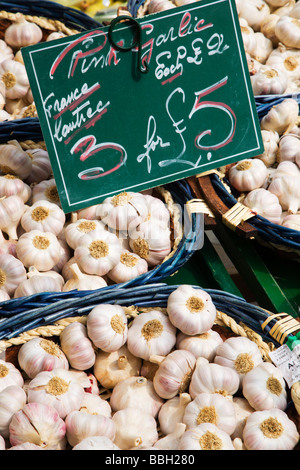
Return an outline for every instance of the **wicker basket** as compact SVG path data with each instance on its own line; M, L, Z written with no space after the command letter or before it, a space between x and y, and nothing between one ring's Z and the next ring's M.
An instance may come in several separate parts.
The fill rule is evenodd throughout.
M59 336L70 323L79 322L86 325L87 316L94 306L104 303L115 304L123 306L129 323L139 314L150 310L157 309L167 314L166 309L169 295L180 286L168 286L164 284L148 286L128 288L120 286L116 289L103 289L92 294L69 294L65 300L53 301L50 306L42 306L43 300L42 298L39 321L31 322L26 319L32 317L32 311L28 303L29 310L23 314L12 314L7 320L14 330L11 334L3 335L3 323L0 323L0 330L2 330L2 340L0 340L0 351L4 360L12 363L18 368L18 352L21 346L34 338L38 337L50 340L59 344ZM217 310L216 318L212 329L218 332L224 340L232 336L240 336L248 338L257 345L265 362L271 362L270 355L281 343L270 334L276 327L277 320L281 317L248 303L243 299L228 293L221 291L207 289ZM286 412L300 430L299 416L289 395L288 405ZM100 387L100 396L104 399L110 400L111 390ZM268 324L264 330L260 327L263 322ZM197 289L202 289L198 286L191 286ZM294 450L300 450L298 445ZM93 369L87 371L93 373ZM295 321L291 316L291 321Z

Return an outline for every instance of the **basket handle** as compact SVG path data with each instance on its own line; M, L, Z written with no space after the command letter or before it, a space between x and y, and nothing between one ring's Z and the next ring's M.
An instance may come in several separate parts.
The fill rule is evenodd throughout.
M193 196L197 199L202 200L204 199L200 191L200 190L196 177L189 177L188 179L187 177L187 182L189 185L191 189ZM216 222L215 218L208 214L204 214L204 225L206 230L214 230L216 226Z
M243 221L236 225L227 223L224 219L224 215L228 213L230 209L220 198L216 192L213 186L209 175L200 176L196 176L196 183L198 186L200 194L206 201L211 210L217 218L221 220L226 225L240 236L244 238L252 238L256 236L257 232L256 228L247 222Z

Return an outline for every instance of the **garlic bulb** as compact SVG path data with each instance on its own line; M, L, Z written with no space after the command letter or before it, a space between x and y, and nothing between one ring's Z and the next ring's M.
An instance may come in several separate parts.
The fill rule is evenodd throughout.
M24 450L28 450L32 451L37 450L45 450L40 446L29 442L25 442L25 443L13 446L8 449L9 451L13 450L11 451L17 450L15 451Z
M291 98L287 98L282 101L277 105L272 107L265 116L262 117L260 124L261 130L265 130L274 131L281 135L284 133L288 133L290 129L294 126L297 121L298 117L299 109L297 101Z
M276 157L278 149L279 140L279 136L277 132L276 132L264 130L261 131L263 142L264 148L264 152L256 157L263 161L267 168L272 166L276 161Z
M105 436L91 436L85 438L72 448L72 450L78 451L83 450L87 451L96 450L120 450L119 447L114 444L112 440Z
M57 236L62 230L64 226L66 219L65 214L62 209L57 206L57 204L46 201L37 201L27 208L23 215L21 219L21 224L25 231L28 232L32 230L38 230L42 232L50 232Z
M73 447L80 443L84 439L88 437L97 436L105 436L114 441L116 432L116 428L115 424L113 420L104 416L100 415L88 414L90 413L79 411L71 411L67 416L65 420L66 428L66 433L69 444Z
M13 295L17 287L22 281L26 280L26 271L24 266L22 262L12 255L7 253L2 253L4 254L0 254L0 285L1 289L5 290L9 295Z
M268 175L268 170L264 163L259 159L246 159L237 163L230 167L228 177L231 184L234 188L241 192L246 191L250 191L257 188L262 187Z
M5 450L5 442L4 438L0 435L0 451Z
M0 229L7 234L10 239L17 239L17 228L25 210L25 206L23 200L18 196L8 196L0 199Z
M154 13L156 12L168 10L174 8L174 3L169 0L150 0L148 7L149 14L150 13Z
M52 168L48 152L40 148L26 150L26 154L27 153L31 159L32 163L32 173L28 176L27 181L29 184L34 183L39 183L43 181L48 179L52 173Z
M26 267L35 266L40 271L47 271L52 269L56 265L59 260L61 251L61 247L56 236L50 232L43 232L39 230L31 230L30 232L26 232L20 236L16 245L16 252L18 257Z
M100 415L110 418L112 417L112 410L109 402L103 399L98 395L97 395L90 393L85 392L84 395L79 411L89 413L89 414Z
M24 380L22 375L20 371L11 363L0 359L0 392L1 392L5 389L10 386L16 386L23 387L24 383Z
M287 88L288 84L288 78L284 72L273 67L265 66L260 69L255 75L251 76L251 82L252 88L254 95L284 94Z
M281 43L283 43L287 47L298 49L300 48L300 18L295 18L286 15L279 18L278 22L276 24L275 29L275 33Z
M94 366L94 374L102 387L110 389L114 388L116 384L120 381L132 376L138 376L140 371L142 362L141 359L131 354L126 345L124 345L116 351L108 353L98 350L96 354L96 360Z
M30 174L32 170L32 163L30 158L27 153L18 146L11 143L0 145L0 169L2 173L16 176L23 180L25 180Z
M171 246L170 229L167 227L163 227L156 223L154 219L151 219L151 223L147 222L143 222L130 232L129 237L129 244L132 251L142 258L146 260L149 266L155 266L163 261L171 252Z
M232 368L239 374L241 384L244 376L263 361L262 356L258 347L255 343L246 337L231 337L226 340L218 347L214 361L215 363Z
M180 332L177 335L176 345L176 349L183 349L188 351L192 353L196 358L200 357L204 357L211 363L214 359L218 345L222 343L223 340L217 331L211 329L206 332L202 334L190 336Z
M270 8L268 4L263 0L251 0L247 1L241 0L236 0L237 9L239 16L247 21L250 27L251 27L256 31L260 31L260 25L265 18L270 14Z
M258 188L249 192L244 199L243 204L248 207L254 212L265 218L271 222L276 224L280 224L282 213L282 208L276 195L266 189L262 188Z
M11 25L6 28L4 38L6 43L14 49L19 49L22 47L32 45L37 43L41 41L43 34L41 28L36 24L32 22L28 22L22 14L17 14L14 21Z
M165 401L161 407L159 411L158 418L160 429L163 435L168 435L172 433L177 424L183 423L182 422L186 406L190 403L192 399L188 393L180 393L179 395Z
M300 77L300 54L298 49L294 49L286 48L282 43L277 48L272 51L267 60L265 64L278 69L276 70L281 70L285 73L287 78L291 80L298 80Z
M130 407L138 409L154 417L156 417L164 401L161 397L158 396L154 389L152 382L143 377L137 376L133 376L119 382L113 389L110 399L110 404L113 411L118 411L125 408L130 408Z
M300 176L300 169L297 164L287 160L280 163L279 163L277 167L273 173L272 174L272 180L276 179L275 178L287 175L295 176L299 178Z
M25 391L20 386L16 385L10 385L0 392L0 434L5 438L9 438L9 425L14 414L20 410L25 406L27 399Z
M56 183L54 178L50 178L52 179L45 180L33 186L32 191L32 201L33 203L39 200L47 200L50 202L55 203L60 206L61 206L59 195L57 188Z
M148 264L145 259L142 258L135 253L131 253L127 250L125 250L121 253L119 261L107 274L109 278L113 281L117 283L121 283L129 281L147 272L148 270Z
M208 293L201 289L196 289L189 285L182 285L177 288L169 295L167 305L167 310L169 318L172 324L182 332L188 335L198 335L206 332L212 328L216 317L216 308L212 301L211 297Z
M225 397L232 396L238 391L240 382L238 374L234 369L214 363L202 364L198 367L196 361L196 366L190 382L189 393L194 400L198 394L203 393L220 394Z
M157 427L155 419L149 414L139 409L133 408L126 408L116 412L112 419L116 426L116 434L114 442L120 449L125 450L134 449L143 446L152 446L158 439Z
M78 245L80 239L83 235L91 233L97 233L101 234L105 228L105 227L100 220L79 219L75 222L71 223L65 227L64 233L66 241L71 248L75 250Z
M29 86L29 82L25 66L19 62L11 59L6 59L0 63L0 80L4 83L5 89L5 96L8 98L15 99L24 97L27 93Z
M92 343L88 337L87 332L86 325L76 321L66 326L60 335L60 339L61 347L67 358L72 368L82 370L86 370L90 368L94 365L96 356Z
M37 276L44 277L50 277L54 279L57 282L58 288L62 288L64 284L64 278L57 272L53 270L51 270L44 272L39 272L36 268L35 266L29 266L27 274L27 278L30 279L33 277Z
M124 231L132 230L148 216L148 209L146 201L143 195L139 193L127 192L123 192L115 196L106 198L97 208L96 215L108 226L113 229Z
M234 431L231 435L231 437L233 440L237 438L242 439L243 435L243 431L248 417L255 411L244 397L235 396L234 398L233 396L233 404L235 408L237 421L236 427Z
M107 286L106 281L100 276L89 275L82 272L78 267L77 263L71 263L69 269L73 275L66 282L63 287L63 292L74 290L95 290Z
M187 430L195 427L203 423L210 423L215 425L229 435L234 432L236 425L236 412L233 403L222 395L215 393L199 393L186 407L182 422L187 425Z
M273 408L277 408L283 410L285 410L287 406L287 395L284 378L280 370L271 363L261 363L245 375L243 381L243 387L242 389L244 397L247 399L249 403L256 411L260 411Z
M160 439L154 444L154 448L162 450L177 450L178 448L179 442L186 429L186 428L185 424L181 423L177 423L174 428L174 429L171 433L164 437Z
M288 212L288 214L296 214L300 207L300 181L299 177L295 176L288 175L284 175L273 180L269 186L268 190L277 196L280 204L283 210Z
M0 62L1 62L6 59L12 59L14 58L14 54L12 48L2 39L0 39Z
M174 350L164 357L151 356L150 361L159 361L159 367L153 378L153 383L156 393L162 398L168 399L173 397L188 390L192 374L195 367L196 359L194 355L188 351L182 350Z
M296 161L300 156L300 140L299 136L292 134L287 134L282 136L279 143L279 146L276 160L279 164L284 161L296 162Z
M95 346L105 352L111 352L116 351L126 343L128 331L127 318L125 314L124 308L118 305L100 304L91 310L87 317L87 334Z
M25 296L29 296L37 293L54 292L61 292L61 282L51 276L43 276L35 275L21 282L16 289L14 293L14 298L24 297Z
M6 290L0 289L0 302L8 300L10 300L10 295L5 291Z
M31 195L31 188L21 179L13 175L5 174L7 175L0 176L0 198L14 195L19 196L23 201L25 203L28 201Z
M54 343L53 341L41 338L34 338L22 345L18 353L18 361L21 368L27 375L30 378L34 378L40 371L50 371L56 368L62 368L68 370L69 366L68 360L58 344Z
M214 424L210 423L203 423L189 430L184 433L179 441L178 450L190 450L194 451L199 450L207 450L211 451L216 450L235 450L232 441L230 437L227 433L220 429Z
M36 403L28 403L19 411L13 415L9 428L10 435L9 436L10 442L12 446L23 444L29 442L40 446L46 450L58 450L63 444L66 432L66 426L64 421L59 416L57 411L52 407L44 404Z
M253 412L247 419L243 433L243 439L247 450L293 450L299 441L299 435L295 423L291 420L289 418L285 412L274 407L273 409Z
M272 13L266 17L261 23L260 28L261 33L272 42L272 46L275 48L278 46L279 42L277 37L275 33L275 27L278 20L280 16L276 13ZM266 62L266 64L268 64L268 60L272 54L272 50Z
M285 216L282 221L281 224L283 227L286 227L291 229L300 231L300 215L298 214L291 214Z
M79 240L77 247L75 248L74 255L76 261L78 265L85 273L89 274L102 276L106 274L118 263L121 252L121 246L119 240L115 234L104 231L100 233L91 232L82 236Z
M58 262L52 269L52 270L62 274L62 272L63 268L70 259L72 254L71 250L67 244L64 240L60 238L62 234L58 234L58 241L60 245L61 249L60 258Z
M149 360L152 355L166 356L174 346L176 342L176 329L174 325L172 325L167 315L158 310L152 310L140 314L134 318L128 331L127 344L128 349L132 354L145 360Z

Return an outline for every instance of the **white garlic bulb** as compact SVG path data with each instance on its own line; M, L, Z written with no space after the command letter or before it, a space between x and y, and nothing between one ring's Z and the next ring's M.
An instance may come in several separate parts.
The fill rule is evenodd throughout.
M200 450L207 450L211 451L216 450L235 450L231 439L229 435L214 424L210 423L203 423L191 429L187 430L182 436L179 442L178 446L178 450L189 450L193 451Z
M21 219L21 224L25 231L28 232L32 230L38 230L42 232L50 232L57 236L62 230L64 226L66 219L65 214L62 209L57 206L57 204L46 201L37 201L27 208L23 215Z
M178 448L179 442L186 429L186 425L182 423L177 423L171 433L166 436L161 438L154 444L154 448L162 450L177 450Z
M159 411L158 420L160 427L161 432L165 435L168 435L172 433L176 425L182 423L183 418L185 410L187 404L191 402L192 398L189 394L185 392L165 401Z
M251 76L251 82L253 93L257 96L261 95L278 94L284 94L287 88L288 84L288 78L284 71L276 69L275 67L271 67L266 65L259 70L255 75Z
M32 22L27 21L22 14L18 13L15 17L15 20L6 28L4 38L6 43L14 49L19 49L22 47L32 45L37 43L42 40L43 34L41 28L36 24Z
M299 177L295 176L287 175L282 176L274 179L269 186L268 190L277 196L281 206L284 211L288 211L288 214L296 214L300 207L300 181Z
M223 339L217 331L210 329L204 333L197 335L187 335L181 332L177 333L176 349L184 349L189 351L194 354L196 358L200 357L204 357L210 362L212 362L215 356L218 345L222 343Z
M84 439L72 448L72 450L78 451L83 450L85 451L90 450L88 451L95 450L120 450L119 447L114 444L112 440L105 436L89 436Z
M25 66L19 62L11 59L6 59L0 63L0 80L4 83L5 89L5 96L8 98L15 99L24 97L27 93L29 86L29 82Z
M59 261L61 252L61 247L56 236L50 232L43 232L39 230L31 230L30 232L26 232L20 236L16 245L16 252L18 257L26 267L35 266L40 271L47 271L52 269Z
M16 385L10 385L0 392L0 435L5 438L9 438L9 426L12 418L14 414L20 410L25 406L27 399L26 393L20 386Z
M19 224L23 214L25 210L25 206L24 202L20 197L16 195L5 197L0 198L0 229L8 235L9 239L17 240L18 237L17 232L17 228Z
M52 173L52 168L48 152L40 148L36 148L34 149L26 150L26 154L27 153L31 159L32 165L32 170L31 174L27 177L27 181L29 184L34 183L36 184L48 179Z
M139 409L133 408L126 408L116 412L113 416L112 419L116 426L116 433L114 442L121 450L128 450L140 447L151 446L158 440L158 433L155 419L149 414Z
M151 219L151 221L142 222L134 230L130 231L129 238L129 243L131 250L142 258L146 260L149 266L155 266L163 261L171 252L171 233L169 227L163 227L156 223L155 219Z
M81 411L71 411L67 416L65 420L66 428L66 433L69 444L73 447L80 443L84 439L88 437L97 436L105 436L114 441L116 432L116 428L115 424L113 420L102 415L96 415Z
M234 188L241 192L246 191L250 191L257 188L262 187L266 180L268 175L268 171L267 168L262 160L253 158L255 159L246 159L239 162L230 167L228 177L231 184Z
M33 203L39 200L47 200L61 206L59 195L55 180L54 178L50 178L52 179L45 180L33 186L32 191L32 201Z
M127 344L128 349L132 354L145 360L149 360L152 355L166 356L173 348L176 342L176 328L170 321L167 315L158 310L150 310L150 311L142 313L135 317L132 322L128 331Z
M262 119L260 124L261 130L267 130L274 131L281 135L284 133L288 133L291 128L295 126L298 118L299 109L297 101L291 98L287 98L282 101L277 105L272 107Z
M75 321L66 326L60 335L60 339L61 347L73 369L86 370L90 368L94 365L96 357L93 345L89 338L88 338L86 326L84 324Z
M234 369L214 363L202 364L198 367L196 361L196 366L192 376L189 388L189 394L194 400L199 393L215 393L220 394L225 397L231 397L238 391L240 383L238 374Z
M6 59L13 59L14 57L14 53L11 47L2 39L0 39L0 62L1 62Z
M277 151L278 151L279 137L278 133L272 131L262 130L261 133L263 141L264 148L264 152L256 157L263 161L267 168L271 167L276 161Z
M77 263L70 263L69 270L71 272L71 276L65 283L63 287L63 292L70 291L75 289L80 291L81 290L95 290L107 286L107 284L103 277L95 275L91 275L83 273L78 267Z
M19 196L25 204L29 199L32 193L30 186L26 184L23 180L13 175L5 174L7 175L0 176L0 198L14 195Z
M2 290L6 291L9 295L13 295L15 291L19 284L26 280L26 271L23 263L14 256L8 253L0 254L0 286Z
M123 307L118 305L100 304L92 309L87 318L87 334L95 346L103 351L108 352L116 351L126 343L128 331L127 318Z
M32 170L32 163L29 155L18 146L11 143L0 145L0 169L3 174L15 175L24 181L29 176Z
M91 220L81 218L67 225L64 230L64 233L66 241L71 248L75 250L78 245L80 239L83 235L91 233L97 233L101 234L105 230L105 226L101 221L97 220Z
M249 192L246 196L243 202L245 206L249 207L252 211L256 213L265 218L271 222L276 224L280 224L282 213L282 208L276 195L266 189L262 188L258 188Z
M51 276L43 276L35 275L21 282L16 289L14 293L14 298L29 296L37 293L54 292L61 292L62 288L61 287L61 282Z
M266 65L282 70L290 80L298 80L300 77L300 53L298 49L293 49L287 48L281 43L277 48L273 50L266 61Z
M296 230L300 231L300 215L298 214L288 214L290 215L285 215L281 223L282 226L285 227L295 230Z
M28 403L19 411L13 415L9 428L9 438L12 446L23 444L29 442L40 446L46 450L58 450L63 445L66 432L66 426L64 421L59 417L58 413L53 407L39 403Z
M295 163L300 156L300 139L298 135L292 134L286 134L281 137L278 150L276 159L278 163L282 162L287 161Z
M275 33L279 40L281 42L287 47L299 49L300 47L300 19L291 17L287 15L279 18L278 22L276 24L275 29Z
M252 27L255 31L260 31L260 25L270 13L270 8L268 4L263 0L247 0L249 1L241 0L236 0L236 5L239 16L245 19L251 28Z
M10 386L16 386L23 387L24 383L24 380L22 375L20 371L11 363L0 359L0 392L1 392L5 389Z
M69 364L67 359L60 346L51 340L40 338L33 338L22 345L18 353L18 361L21 368L30 378L34 378L40 371L50 371L56 368L63 368L67 370L69 369Z
M112 410L109 402L98 395L91 393L85 392L84 395L79 411L90 413L88 414L101 415L111 419L112 416Z
M6 447L4 438L0 435L0 451L5 450L5 446Z
M148 265L147 261L139 256L135 253L132 253L128 250L124 250L120 255L119 261L107 274L109 278L113 281L117 283L121 283L129 281L147 272L148 270Z
M237 424L235 429L231 436L232 440L237 438L242 439L243 435L243 431L248 417L255 411L244 397L236 396L234 397L233 398L233 404L235 408L237 421Z

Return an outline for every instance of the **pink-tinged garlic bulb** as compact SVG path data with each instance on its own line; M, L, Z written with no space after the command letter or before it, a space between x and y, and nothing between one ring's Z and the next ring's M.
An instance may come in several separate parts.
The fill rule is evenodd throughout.
M156 13L156 12L168 10L174 8L176 8L175 7L174 3L169 0L151 0L148 5L148 10L150 14L152 13Z
M137 226L135 230L130 231L129 236L129 243L131 250L142 258L146 260L149 266L155 266L161 263L171 252L171 233L168 226L164 227L156 223L155 218L150 221L143 222Z
M27 21L23 15L18 13L15 18L15 19L11 24L5 31L4 39L6 43L14 49L19 49L23 47L35 44L41 41L43 34L41 28L36 24L32 22Z
M26 150L26 152L31 159L32 163L32 173L28 176L27 181L29 184L34 183L40 183L40 182L48 179L52 173L52 168L48 152L46 150L39 148L34 149Z
M0 80L4 83L5 87L5 96L8 98L15 99L24 97L27 93L29 86L29 82L25 66L19 62L11 59L6 59L0 63Z
M80 240L83 235L88 234L95 233L102 234L105 229L104 225L101 221L97 220L81 219L76 220L76 221L69 224L65 227L64 232L65 239L71 249L75 250L78 245Z
M19 146L12 144L2 144L0 147L0 170L5 174L14 175L24 180L30 175L32 168L32 163L30 158L26 152L22 150Z
M233 368L239 375L240 379L240 385L242 384L242 380L246 373L249 372L263 361L261 353L257 345L249 339L245 337L231 337L226 340L218 347L214 361L216 363L224 366Z
M191 429L203 423L210 423L215 425L229 435L232 434L236 426L236 414L234 406L232 402L223 396L217 393L199 393L186 407L182 422L187 425L187 429Z
M259 31L261 23L269 16L270 12L270 8L268 4L263 0L251 0L246 2L242 0L236 0L236 4L239 17L245 19L251 28L252 27L255 31Z
M8 253L0 254L0 288L6 291L10 296L14 294L15 290L22 281L26 280L26 271L24 266L22 262L14 256Z
M67 358L72 368L80 370L85 370L90 369L94 365L96 356L94 348L92 343L87 334L87 330L85 325L79 322L73 322L68 325L62 332L60 336L61 347Z
M241 192L250 191L257 188L262 187L266 180L268 176L268 171L265 165L262 160L258 159L245 159L235 164L230 168L228 177L231 184L234 188Z
M120 305L100 304L92 309L87 318L87 333L92 342L95 346L103 351L108 352L116 351L126 343L128 331L128 326L127 319L124 308Z
M76 263L72 263L74 264L70 264L70 269L72 276L66 282L63 287L63 292L75 290L95 290L107 286L106 282L101 276L93 275L86 274L81 271Z
M196 359L194 355L188 351L182 350L174 350L164 357L155 356L151 356L150 361L159 363L159 367L154 376L153 381L154 388L156 392L161 398L168 399L175 397L179 393L187 392L189 387L191 378L196 364Z
M56 272L61 273L64 265L70 260L72 252L71 251L71 250L65 241L62 239L60 237L61 234L59 234L58 239L58 241L61 247L61 251L60 258L58 262L52 269L54 271L58 271Z
M76 446L78 444L84 439L88 437L97 436L105 436L114 441L115 436L116 432L116 426L113 420L102 415L91 414L85 411L73 411L65 418L67 440L72 447Z
M253 92L255 96L274 94L284 94L287 88L289 82L285 72L272 68L268 66L263 66L256 74L251 76L251 83Z
M176 328L170 321L167 315L158 310L152 310L140 314L136 317L133 320L128 331L127 344L128 349L132 354L145 360L149 360L152 355L166 356L173 348L176 342Z
M188 335L195 335L204 333L211 329L216 318L216 308L209 294L201 289L196 289L188 285L181 285L169 295L167 305L167 313L172 324L182 332Z
M13 415L24 407L27 401L27 397L25 391L20 386L16 385L10 385L0 392L0 435L5 438L9 438L9 426Z
M37 293L54 292L61 292L62 290L61 283L56 279L51 276L43 276L35 275L21 282L16 289L14 293L14 298L18 298L26 296L30 296Z
M119 261L107 274L109 278L113 281L117 283L123 283L135 278L148 271L148 264L146 260L142 258L138 255L127 250L125 250L121 253Z
M85 395L83 387L74 379L69 371L61 368L57 368L50 371L43 371L37 374L30 382L27 389L28 403L40 403L49 405L56 409L61 419L64 419L70 412L79 410Z
M118 263L121 252L121 246L119 240L115 234L105 231L101 231L101 233L93 232L84 235L80 238L77 246L74 252L74 256L77 264L85 273L89 274L102 276L106 274Z
M250 208L254 212L265 218L271 222L276 224L280 224L282 213L282 208L276 195L266 189L262 188L258 188L249 192L246 196L243 202L246 207Z
M40 446L29 442L25 442L25 443L13 446L6 450L13 450L11 451L17 450L15 451L24 450L28 450L32 451L37 450L44 450L43 447Z
M12 446L19 445L28 442L41 446L44 450L58 450L63 444L66 432L66 426L64 421L59 416L58 412L51 406L39 403L28 403L18 412L14 414L9 427L10 437L9 435L10 442Z
M120 450L119 447L114 444L112 440L105 436L92 436L84 439L72 448L72 450L78 451L97 450Z
M17 231L18 226L26 208L24 203L22 199L18 196L10 196L6 197L2 197L0 200L0 229L8 235L9 239L17 240L18 236Z
M5 291L6 290L0 289L0 302L8 300L10 300L10 295Z
M34 338L22 345L18 353L18 361L21 368L27 375L30 378L34 378L40 371L51 371L56 368L62 368L68 371L69 367L68 360L59 345L50 340L41 338Z
M287 175L295 176L299 178L300 176L300 169L297 164L287 160L288 161L283 161L278 164L277 168L275 168L273 173L272 174L272 180L276 179L275 178Z
M176 349L183 349L188 351L192 353L196 358L201 357L206 358L209 362L213 362L216 352L217 348L223 341L223 340L218 332L210 329L206 332L198 335L187 335L181 332L177 333Z
M2 39L0 39L0 62L1 62L6 59L11 59L11 61L14 57L14 53L11 47Z
M288 175L284 175L273 180L269 186L268 190L277 196L281 205L283 210L288 212L288 214L296 214L300 207L300 178L295 176Z
M225 397L231 397L238 391L240 383L239 377L236 371L231 368L213 363L203 364L201 363L198 367L196 362L196 367L192 376L189 391L190 396L195 399L198 394L203 393L220 394Z
M6 447L4 438L0 435L0 451L5 450L6 450Z
M50 179L42 181L34 186L32 189L32 201L33 203L37 201L44 200L54 203L61 207L61 205L58 191L54 177Z
M96 215L109 227L114 230L127 231L132 230L146 218L148 214L148 210L146 201L143 195L139 193L127 192L123 192L115 196L106 198L97 208Z
M176 425L182 422L186 406L190 403L192 399L188 393L180 393L180 394L172 398L165 401L161 407L159 411L158 418L160 429L163 435L168 435L172 433Z
M265 116L262 117L260 126L262 130L268 130L277 132L280 136L284 133L288 133L290 129L294 127L298 119L299 109L297 101L291 98L287 98L282 101L277 105L272 107Z
M114 387L110 399L110 404L114 412L123 409L132 407L133 408L139 409L156 418L164 400L158 396L153 387L153 383L144 377L137 376L131 377L120 382Z
M16 247L16 252L18 257L26 267L35 266L40 271L46 271L50 270L58 263L61 251L61 247L56 236L50 232L43 232L39 230L31 230L30 232L26 232L19 237Z
M109 402L106 400L100 397L100 395L97 395L90 393L85 392L83 400L79 409L79 411L84 412L91 414L104 416L108 418L112 418L112 410Z
M5 174L7 175L0 176L0 198L6 196L6 197L15 195L20 197L25 204L31 196L31 190L30 186L26 184L23 180L13 175Z
M291 214L289 215L285 215L281 223L282 226L285 227L295 230L296 230L300 231L300 214Z
M96 214L98 206L98 204L97 204L81 209L77 211L77 217L79 221L79 219L92 220L96 220L97 218Z
M199 450L207 450L211 451L218 450L235 450L234 446L230 437L227 433L214 424L210 423L203 423L193 428L188 430L184 433L179 441L178 450L190 450L194 451Z
M64 284L64 278L57 272L53 270L51 270L44 272L39 272L36 268L35 266L29 266L27 274L27 278L29 279L35 276L46 277L50 277L54 279L57 282L58 288L62 288Z
M300 22L299 18L294 18L290 16L285 15L280 18L276 24L275 29L275 33L281 43L282 43L287 47L293 48L295 49L299 49L300 41L299 28Z
M287 406L287 393L284 378L281 370L271 363L264 362L255 367L255 368L244 376L242 392L244 397L248 400L249 404L257 411L260 411L273 408L277 408L284 411Z
M300 154L300 139L298 135L292 134L286 134L281 137L278 150L276 159L279 164L282 162L287 161L295 163L297 158L299 158Z
M155 220L157 224L161 226L170 228L170 213L166 205L163 201L158 198L151 195L144 195L147 204L148 210L148 214L145 222Z
M279 141L279 136L277 132L276 132L264 130L261 131L263 142L264 148L264 152L256 157L263 161L267 168L271 167L276 162L276 158L278 149Z
M285 412L274 407L273 409L253 412L247 419L243 433L243 439L247 450L293 450L299 441L299 434L296 425L288 416Z
M23 215L21 219L21 224L25 231L38 230L44 232L50 232L57 236L62 230L66 221L66 217L64 211L55 204L47 201L37 201L27 208Z
M22 375L20 371L11 363L0 359L0 392L1 392L5 389L10 386L16 386L23 387L24 383L24 380Z
M136 449L140 447L151 447L158 439L158 435L156 421L151 415L139 409L133 408L126 408L116 412L112 419L116 426L116 433L114 442L120 449L125 450Z

